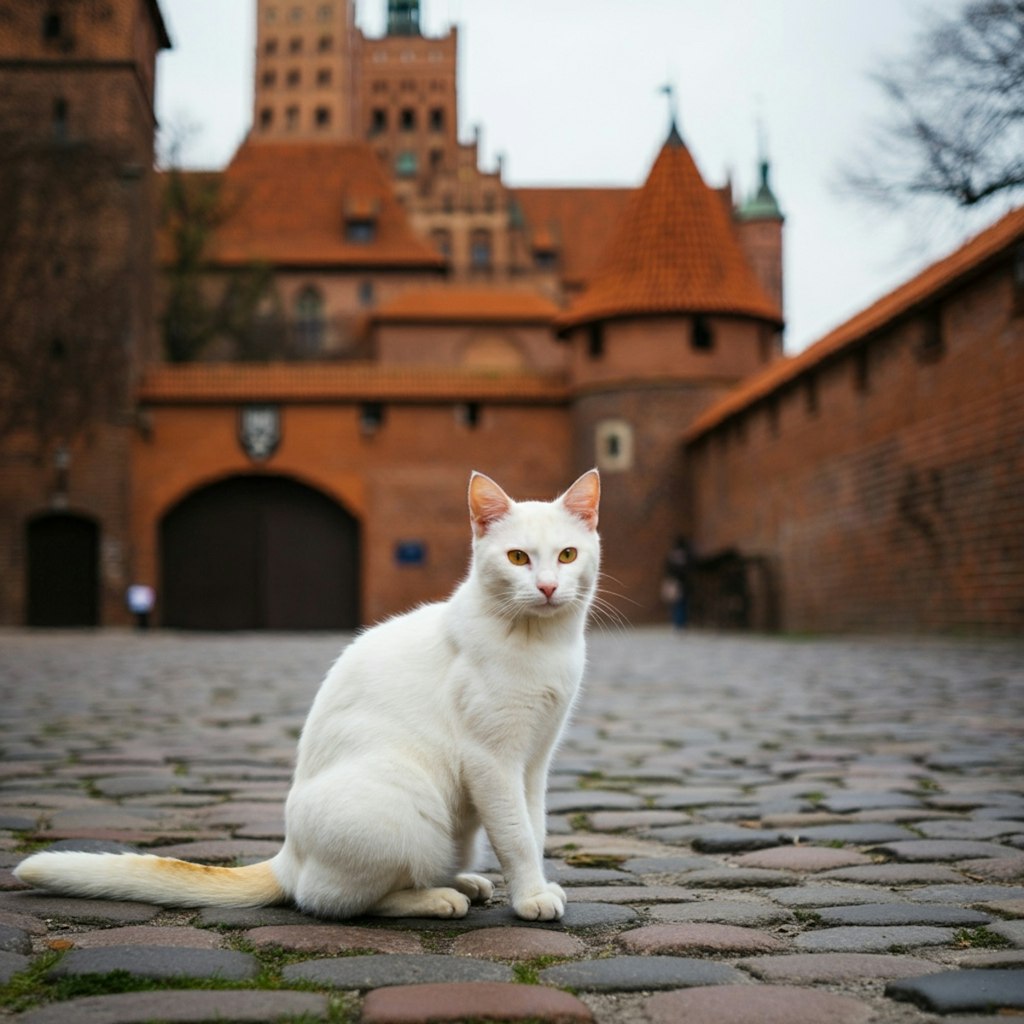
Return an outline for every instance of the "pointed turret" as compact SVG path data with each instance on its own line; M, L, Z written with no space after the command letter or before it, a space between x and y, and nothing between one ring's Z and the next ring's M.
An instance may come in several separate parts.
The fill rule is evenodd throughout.
M628 206L584 293L559 320L560 331L601 320L656 314L723 314L749 317L782 324L781 310L759 281L739 243L722 199L705 184L673 117L670 132L644 184Z

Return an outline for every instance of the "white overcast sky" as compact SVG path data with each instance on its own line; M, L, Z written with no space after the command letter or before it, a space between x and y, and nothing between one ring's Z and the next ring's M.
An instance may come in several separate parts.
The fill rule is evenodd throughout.
M730 176L741 196L754 188L760 122L772 165L772 183L785 215L787 349L798 351L1005 211L1005 207L988 207L970 220L945 207L896 215L865 206L844 196L838 182L841 165L862 147L885 103L869 76L884 61L908 53L928 15L959 9L962 0L421 0L425 33L441 34L454 22L460 29L460 130L466 140L477 123L483 128L483 167L492 168L497 153L505 155L505 180L512 185L640 185L668 131L667 100L658 90L668 80L676 86L681 130L708 184L719 186ZM190 123L195 129L182 156L187 167L220 167L227 163L251 123L256 0L159 0L175 47L159 57L157 108L162 127ZM371 35L382 34L387 0L357 0L357 22Z

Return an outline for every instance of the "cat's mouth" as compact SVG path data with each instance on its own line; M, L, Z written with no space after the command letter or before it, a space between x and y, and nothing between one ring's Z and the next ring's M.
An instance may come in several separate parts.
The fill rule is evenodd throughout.
M539 596L532 606L531 610L536 614L547 616L555 614L563 610L572 604L572 600L571 596L556 593L550 596Z

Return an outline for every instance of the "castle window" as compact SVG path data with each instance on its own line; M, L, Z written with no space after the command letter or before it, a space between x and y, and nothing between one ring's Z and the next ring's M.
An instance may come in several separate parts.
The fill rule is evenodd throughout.
M387 92L387 82L380 80L373 81L372 91L376 93L382 93Z
M603 324L595 322L589 325L587 337L588 349L588 354L591 360L600 359L604 354L604 333Z
M395 168L397 177L406 178L415 177L418 168L417 157L415 152L409 150L400 152L396 160Z
M714 346L714 338L712 329L707 319L703 315L698 315L693 318L691 333L691 344L694 349L700 351L711 351Z
M260 112L260 126L262 130L267 130L272 126L273 120L273 109L269 107L263 107Z
M416 113L415 109L406 107L401 110L400 115L399 126L402 131L413 131L416 127Z
M304 356L314 355L322 352L326 325L323 300L321 292L312 285L302 290L297 297L295 305L294 337L297 353Z
M292 37L289 42L289 52L292 54L297 54L302 52L302 37Z
M472 232L470 240L470 262L473 269L480 271L489 271L492 266L492 239L490 231L483 229L477 229Z
M553 270L557 268L558 261L556 252L552 250L534 250L534 266L539 270Z
M50 11L43 15L42 26L42 34L44 39L50 41L56 41L61 39L63 27L61 14L55 11Z
M268 70L263 73L262 78L262 85L266 88L271 88L276 85L277 77L276 71L272 70Z
M299 108L293 105L288 107L285 112L285 122L287 130L296 130L299 125Z
M429 157L431 170L436 171L440 169L443 163L444 155L443 151L435 148L430 151Z
M331 113L330 108L323 106L316 107L314 118L316 127L322 129L328 127L331 121Z
M372 436L383 426L385 415L385 406L379 402L366 402L360 408L360 416L359 420L361 432L366 436Z
M331 21L333 14L333 9L331 4L321 4L318 9L317 14L318 20L322 22Z
M294 23L297 23L301 21L303 16L303 10L301 6L296 5L291 8L289 15L290 21Z
M456 407L456 416L459 423L470 429L474 429L479 426L481 417L481 407L479 402L469 402L461 404Z
M288 87L293 88L298 87L300 83L301 77L300 71L297 69L293 69L288 71L286 79L286 83Z
M599 423L595 430L595 462L600 470L612 472L629 470L633 466L634 451L633 427L624 420L606 420Z
M371 280L362 280L358 286L358 301L360 306L365 307L371 307L375 305L376 299L374 282Z
M267 23L275 23L277 20L278 12L276 7L268 7L265 11L265 19Z
M333 38L329 35L323 35L318 40L318 52L323 53L331 52L333 45Z
M374 135L382 133L386 131L388 126L388 113L386 108L374 108L371 113L370 135Z
M352 243L361 244L367 244L373 242L376 237L376 220L369 217L354 217L345 221L345 240Z
M451 233L448 229L442 228L436 228L431 233L431 241L438 252L446 258L450 258L452 254L452 238Z
M330 68L322 68L317 70L317 85L320 87L325 87L330 86L332 79L332 72Z
M440 132L444 130L445 124L445 113L444 108L438 107L430 109L429 120L429 127L432 132Z
M264 50L265 55L270 56L275 55L278 51L278 40L275 38L270 38L265 41Z

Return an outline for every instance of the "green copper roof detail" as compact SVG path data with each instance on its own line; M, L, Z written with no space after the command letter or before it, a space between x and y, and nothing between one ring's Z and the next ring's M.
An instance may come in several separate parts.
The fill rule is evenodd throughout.
M419 0L388 0L387 31L387 36L417 36L421 35Z
M768 160L762 160L760 164L760 185L755 193L735 211L737 218L743 220L766 219L783 219L780 207L769 183L769 176L770 166Z

